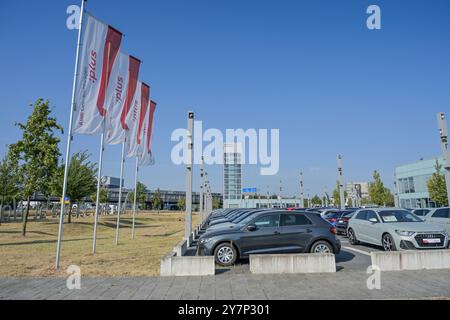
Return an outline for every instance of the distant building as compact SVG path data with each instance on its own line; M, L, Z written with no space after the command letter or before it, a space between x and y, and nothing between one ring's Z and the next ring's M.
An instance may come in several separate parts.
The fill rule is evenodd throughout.
M224 189L223 198L224 208L237 207L241 206L239 204L242 199L242 144L224 144Z
M103 176L101 179L102 186L105 188L120 188L120 178L113 177L107 176ZM123 179L122 182L123 184Z
M369 187L370 183L368 182L349 182L347 183L346 184L346 191L349 195L353 193L352 192L353 187L355 188L356 192L357 195L359 199L366 198L370 197L369 196Z
M401 207L408 208L436 207L436 203L430 200L427 185L428 180L430 179L435 170L436 159L438 159L440 164L444 164L444 159L440 157L433 159L427 160L423 160L409 164L403 165L395 168L395 173L399 203Z

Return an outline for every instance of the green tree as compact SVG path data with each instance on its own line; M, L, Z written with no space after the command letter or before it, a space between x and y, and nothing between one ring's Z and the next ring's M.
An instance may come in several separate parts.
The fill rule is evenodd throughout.
M97 165L89 161L90 155L85 151L74 154L71 159L69 169L66 194L71 200L72 204L77 203L79 206L79 203L82 199L90 196L96 191L97 179L96 180ZM61 197L62 192L65 166L63 165L59 167L52 184L52 195ZM71 223L72 206L70 206L68 217L68 223Z
M143 183L139 182L137 184L137 196L136 198L137 206L143 208L141 207L145 207L145 205L147 198L147 192L148 192L147 188ZM134 204L134 191L132 191L128 193L128 203Z
M152 208L157 210L161 210L162 209L163 203L161 193L159 187L155 192L152 198Z
M312 199L311 201L313 206L318 206L322 205L322 199L317 195L315 195Z
M382 206L394 206L394 197L390 189L386 188L381 180L381 176L379 172L375 170L373 176L374 181L370 183L369 188L369 195L371 204Z
M217 198L213 198L213 210L216 210L221 208L221 203L219 199Z
M109 200L108 191L106 188L100 188L100 194L99 203L102 204L106 204L108 201ZM96 203L97 196L96 189L96 185L94 189L95 192L90 197L93 202Z
M186 207L186 198L184 197L180 197L177 203L177 206L179 210L184 211Z
M51 117L51 110L49 106L49 101L44 101L40 99L34 103L32 113L25 124L18 123L16 124L22 132L22 139L11 146L11 150L14 156L19 162L19 167L18 169L21 187L21 194L22 198L27 200L27 207L23 220L22 235L26 237L26 230L29 213L31 196L37 192L42 192L45 196L49 196L51 182L58 169L58 160L60 153L58 145L61 140L55 136L55 130L63 133L63 129L57 122L56 118Z
M436 159L435 170L432 176L427 183L427 186L430 197L431 200L439 205L444 206L448 206L448 201L446 184L445 177L441 172L442 166Z
M1 199L0 208L1 209L5 203L9 203L16 199L19 193L18 162L11 151L8 148L8 151L4 158L0 163L0 195Z
M341 206L340 195L340 190L339 181L337 181L335 189L333 190L332 197L335 205L339 207ZM347 191L344 190L344 198L347 199L348 195Z

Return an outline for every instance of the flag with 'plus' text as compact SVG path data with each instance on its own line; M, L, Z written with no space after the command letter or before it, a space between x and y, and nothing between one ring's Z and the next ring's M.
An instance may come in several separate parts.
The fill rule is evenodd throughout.
M139 158L139 166L145 166L154 165L155 161L152 151L152 138L154 118L154 114L157 106L156 102L150 100L150 108L146 122L147 122L145 126L143 134L144 136L144 141L143 145L144 145L143 151Z
M117 57L119 53L122 39L122 33L111 27L99 21L90 15L85 13L86 20L84 26L84 31L82 45L79 58L78 79L75 101L75 115L74 132L79 134L92 135L102 133L104 128L104 119L108 112L106 103L110 77Z

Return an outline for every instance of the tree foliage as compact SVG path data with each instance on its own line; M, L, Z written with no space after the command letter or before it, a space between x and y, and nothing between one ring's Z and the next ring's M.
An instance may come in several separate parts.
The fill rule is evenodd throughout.
M1 207L6 203L10 203L19 197L19 193L20 189L19 187L18 164L18 160L9 149L3 160L0 161L0 195Z
M155 192L152 198L152 208L157 210L161 210L162 209L163 203L161 193L159 187Z
M90 155L85 151L74 154L71 158L68 175L66 195L70 198L72 203L78 203L84 198L91 196L96 190L97 180L96 175L97 169L97 165L89 161ZM61 165L58 169L53 180L52 186L52 195L60 197L62 194L63 183L64 177L65 165ZM71 220L71 207L69 210L68 221L70 224Z
M107 204L107 203L109 199L108 194L108 190L105 188L100 188L100 192L99 203L102 204ZM96 203L97 198L96 187L94 189L95 192L90 197L92 201Z
M186 208L186 198L184 197L180 197L177 203L177 206L180 211L184 211Z
M370 202L375 205L382 206L394 206L394 197L390 190L384 186L379 172L375 170L373 176L374 181L370 183L369 188L369 192Z
M317 195L315 195L312 199L311 201L313 206L320 206L322 205L322 201L321 197L320 197Z
M27 207L23 222L22 235L26 236L26 228L30 206L30 199L33 194L37 192L42 192L45 196L49 195L51 188L51 182L58 169L58 161L60 154L58 145L60 140L54 133L58 131L62 133L63 129L57 122L56 118L51 117L51 110L49 106L49 101L39 99L32 105L33 109L32 113L24 124L20 123L16 124L22 132L22 139L11 146L11 151L14 157L19 163L18 171L21 188L21 194L22 198L27 200Z
M148 192L147 188L143 183L139 182L137 184L137 194L136 201L138 206L143 207L144 207L147 199L147 192ZM134 204L134 190L128 193L128 203Z
M335 205L339 207L341 206L340 195L340 190L339 181L337 181L335 189L333 191L332 198ZM347 199L348 195L347 191L344 190L344 198Z
M448 206L448 201L446 184L445 177L442 173L442 165L436 159L435 170L432 176L427 183L428 192L431 200L441 206Z

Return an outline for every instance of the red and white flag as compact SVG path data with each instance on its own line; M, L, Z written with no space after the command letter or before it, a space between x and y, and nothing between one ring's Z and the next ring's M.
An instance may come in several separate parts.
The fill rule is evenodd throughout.
M154 159L151 147L153 126L154 116L157 104L153 100L150 103L150 110L147 118L147 122L143 132L144 138L144 149L139 159L139 166L145 166L154 165L155 160Z
M120 53L114 65L110 80L110 84L108 88L107 100L106 104L108 107L107 117L106 118L105 143L109 145L115 145L123 142L126 136L126 126L125 121L122 121L122 114L124 119L125 119L129 112L135 95L139 75L139 71L141 62L137 59L131 56L121 53Z
M80 52L78 73L79 77L76 95L76 103L74 132L79 134L92 135L101 133L103 129L104 118L107 113L107 108L106 104L109 80L115 61L120 49L122 38L122 33L111 27L97 20L87 13L86 18L83 40L83 45Z
M127 157L137 157L142 153L143 149L143 130L144 124L149 107L150 95L150 87L144 83L138 82L135 96L132 107L126 118L126 125L128 129L127 133L126 152Z

